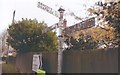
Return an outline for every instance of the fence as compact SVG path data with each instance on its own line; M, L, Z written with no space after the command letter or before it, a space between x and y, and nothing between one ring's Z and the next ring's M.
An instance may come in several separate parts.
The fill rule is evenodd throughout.
M118 48L113 48L115 49L111 48L113 49L99 50L93 50L89 51L91 50L80 51L76 50L72 51L64 51L63 53L63 57L62 72L65 73L118 73ZM27 53L25 54L19 54L16 59L16 68L22 73L31 73L32 71L32 58L34 57L32 57L34 53ZM57 52L51 53L45 52L47 53L43 53L43 65L44 71L45 69L47 73L57 73Z

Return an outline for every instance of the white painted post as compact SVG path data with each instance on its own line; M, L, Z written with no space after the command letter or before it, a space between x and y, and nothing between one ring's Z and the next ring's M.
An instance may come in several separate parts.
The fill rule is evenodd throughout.
M59 23L59 27L58 38L59 42L58 51L58 75L60 75L62 72L62 56L63 46L63 42L62 38L63 38L62 34L63 24L63 15L65 10L61 8L58 10L60 12Z

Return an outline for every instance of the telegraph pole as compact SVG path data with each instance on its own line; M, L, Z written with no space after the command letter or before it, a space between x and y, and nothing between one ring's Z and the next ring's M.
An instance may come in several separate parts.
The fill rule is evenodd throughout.
M62 59L63 45L63 37L62 33L63 27L63 15L65 10L61 8L58 9L60 10L58 10L60 14L58 26L59 26L58 29L59 27L58 38L58 42L59 40L58 45L59 43L58 48L58 75L60 75L62 72Z
M14 9L13 16L12 23L14 23L15 14L15 10Z

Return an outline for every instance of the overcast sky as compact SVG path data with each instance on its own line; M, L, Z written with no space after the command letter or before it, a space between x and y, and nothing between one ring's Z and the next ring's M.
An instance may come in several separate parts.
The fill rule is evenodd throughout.
M37 3L40 2L41 2L46 5L47 5L57 11L61 5L66 11L64 12L67 13L68 11L69 10L73 12L78 16L82 17L86 16L86 11L85 13L86 8L87 6L87 8L93 5L95 5L93 4L99 0L0 0L0 33L4 31L11 23L12 21L13 11L16 10L15 19L16 21L21 20L21 18L35 19L35 18L39 21L46 21L44 22L48 24L48 26L49 26L54 24L58 22L59 20L58 18L37 7ZM63 17L66 18L68 22L67 21L68 25L69 26L73 25L77 22L79 22L73 18L74 17L68 16Z

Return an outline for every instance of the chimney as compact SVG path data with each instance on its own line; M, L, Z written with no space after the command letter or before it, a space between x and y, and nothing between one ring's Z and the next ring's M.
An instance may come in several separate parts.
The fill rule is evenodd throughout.
M66 28L67 26L67 20L65 18L63 21L63 27Z

